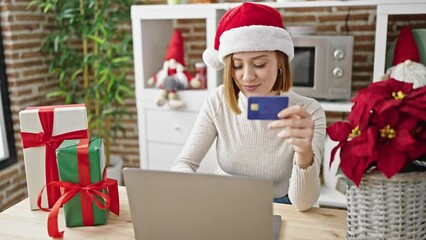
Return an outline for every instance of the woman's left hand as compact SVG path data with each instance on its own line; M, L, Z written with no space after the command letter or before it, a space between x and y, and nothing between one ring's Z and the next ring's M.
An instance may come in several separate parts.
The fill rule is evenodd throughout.
M308 165L312 164L313 156L312 146L312 142L314 130L314 122L312 119L310 114L301 106L295 105L282 110L278 114L279 120L277 120L272 122L267 126L271 129L276 129L278 128L282 129L277 136L286 140L288 143L292 144L294 149L297 154L297 163L301 166Z

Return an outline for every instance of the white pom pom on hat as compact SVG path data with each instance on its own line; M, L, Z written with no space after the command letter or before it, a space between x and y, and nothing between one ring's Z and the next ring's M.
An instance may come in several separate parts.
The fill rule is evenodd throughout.
M234 8L225 13L221 20L217 29L215 38L214 49L206 49L203 54L203 60L211 68L218 70L222 69L224 65L224 57L232 53L248 51L273 51L277 50L286 54L290 61L294 56L294 47L290 36L284 28L284 26L281 14L275 9L266 5L246 2Z
M219 61L219 53L218 51L214 49L208 48L203 53L202 57L204 62L210 67L211 67L216 70L221 70L224 66L223 62Z

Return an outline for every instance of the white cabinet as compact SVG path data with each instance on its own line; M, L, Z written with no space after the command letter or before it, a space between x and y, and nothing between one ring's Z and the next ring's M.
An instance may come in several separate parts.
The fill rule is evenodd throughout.
M146 137L148 141L157 142L165 142L177 144L183 144L186 140L190 133L191 129L194 124L197 113L193 112L183 111L168 111L153 109L146 109L146 117L147 133Z
M165 57L166 50L173 32L175 19L195 19L204 20L206 25L206 43L208 47L213 47L214 37L218 22L225 12L225 8L212 7L208 5L155 5L147 6L133 6L131 10L132 24L136 94L141 168L161 170L167 170L179 153L188 137L203 103L210 91L220 85L220 72L208 70L207 75L208 81L206 90L185 90L177 92L180 98L187 106L178 110L169 108L168 106L158 107L155 102L161 94L161 90L149 87L147 83L148 79L153 76L162 68ZM213 172L217 165L214 151L212 148L204 159L199 172Z
M180 98L187 104L186 108L179 110L173 110L167 107L157 107L155 103L160 94L160 90L147 87L147 80L151 77L162 67L166 50L174 28L174 20L179 19L197 19L204 20L206 24L206 43L207 47L213 48L215 32L220 19L228 9L240 3L223 3L218 4L166 5L147 5L133 6L131 10L133 39L135 77L140 154L141 168L164 170L168 168L180 151L194 123L200 109L209 92L221 84L221 73L208 69L207 75L208 81L207 90L188 90L179 92ZM374 80L378 80L384 71L387 29L387 19L390 14L426 14L426 4L424 0L407 0L345 1L298 1L290 2L277 0L279 1L263 3L276 8L288 8L350 6L376 6L377 13L374 71ZM327 183L323 186L319 202L320 205L342 207L346 205L344 196ZM343 112L349 112L351 108L350 102L321 102L322 106L326 111ZM200 171L205 172L212 172L216 165L214 149L211 149L202 164ZM323 171L328 174L334 174L332 171ZM329 182L335 183L332 178ZM323 167L327 170L328 166Z

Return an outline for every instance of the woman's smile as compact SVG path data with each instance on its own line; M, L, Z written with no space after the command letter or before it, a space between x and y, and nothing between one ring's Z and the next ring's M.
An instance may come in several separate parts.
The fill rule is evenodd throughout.
M248 92L252 92L256 91L256 89L262 84L257 84L253 85L244 85L244 87Z

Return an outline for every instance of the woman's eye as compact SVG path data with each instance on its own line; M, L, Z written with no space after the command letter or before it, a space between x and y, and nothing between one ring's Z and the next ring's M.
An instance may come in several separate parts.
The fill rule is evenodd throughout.
M254 64L255 68L262 68L266 66L266 64L264 63L262 64Z
M233 68L236 69L242 69L242 65L234 65Z

